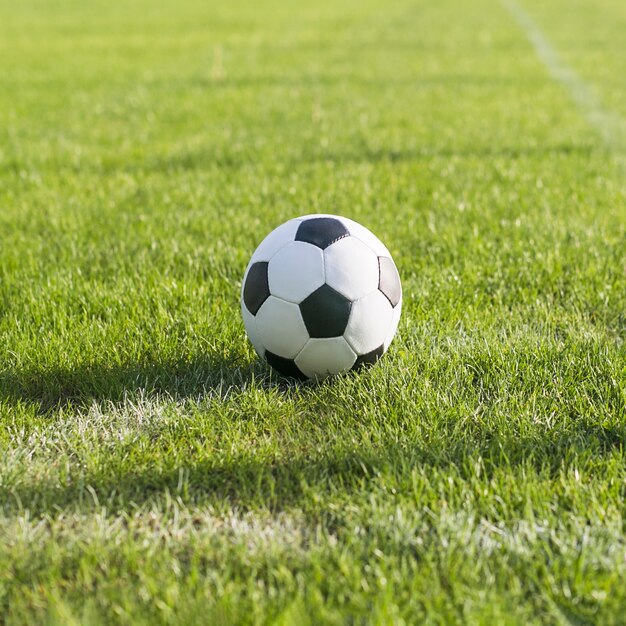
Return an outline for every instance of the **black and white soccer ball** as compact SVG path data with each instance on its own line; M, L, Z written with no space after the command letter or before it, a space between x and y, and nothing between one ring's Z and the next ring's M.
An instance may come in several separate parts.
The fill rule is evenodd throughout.
M252 256L244 275L241 297L241 307L245 328L249 339L260 356L282 375L302 379L320 379L374 362L387 350L397 330L402 304L402 291L398 272L389 252L379 239L363 226L347 218L331 215L315 214L292 219L273 230L262 242Z

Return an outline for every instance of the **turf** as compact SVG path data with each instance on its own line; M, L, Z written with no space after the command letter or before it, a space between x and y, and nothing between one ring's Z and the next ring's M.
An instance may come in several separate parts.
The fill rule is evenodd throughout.
M623 134L610 142L578 107L567 86L554 80L511 13L496 0L348 0L284 1L104 0L0 0L0 624L620 624L626 611L626 177ZM292 385L271 374L247 345L238 311L240 279L251 252L268 231L291 216L318 211L344 214L365 224L389 246L402 275L405 299L399 335L377 367L318 385ZM623 125L626 6L617 0L524 0L523 7L565 62Z

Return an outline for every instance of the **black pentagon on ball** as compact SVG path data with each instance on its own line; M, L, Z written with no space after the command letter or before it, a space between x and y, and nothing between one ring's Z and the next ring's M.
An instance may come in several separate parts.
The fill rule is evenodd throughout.
M385 257L378 257L379 265L379 284L378 288L387 298L393 307L398 304L401 298L401 285L399 275L396 267L391 258Z
M301 380L306 380L307 378L300 370L295 363L293 359L284 358L268 351L265 352L265 357L270 366L284 376Z
M243 292L243 298L245 305L250 312L255 315L270 294L268 278L268 262L257 262L251 266L246 277Z
M309 219L301 223L297 230L295 240L310 243L324 250L333 243L349 235L349 232L345 225L338 219L326 217L318 217Z
M342 336L348 323L352 302L325 283L300 303L300 310L307 330L311 338L328 338Z
M375 364L384 353L384 346L382 345L377 348L366 354L358 356L352 368L354 370L360 369L361 367Z

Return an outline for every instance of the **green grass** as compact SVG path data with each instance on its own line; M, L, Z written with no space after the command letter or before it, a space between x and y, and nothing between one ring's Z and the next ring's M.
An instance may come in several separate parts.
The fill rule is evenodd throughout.
M562 85L553 80L515 20L497 0L441 0L194 1L0 0L0 624L31 624L621 624L626 610L626 185L623 134L607 145ZM405 302L398 337L378 367L318 385L290 385L271 375L247 343L238 311L240 279L251 252L268 231L291 216L317 211L340 213L364 223L390 247L403 279ZM623 124L626 8L619 0L525 0L523 5L566 62Z

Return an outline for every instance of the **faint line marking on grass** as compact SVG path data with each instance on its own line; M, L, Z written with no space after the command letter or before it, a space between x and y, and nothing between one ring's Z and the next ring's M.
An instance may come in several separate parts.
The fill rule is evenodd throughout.
M605 108L600 99L590 86L572 69L562 61L557 51L543 34L530 16L516 0L501 0L501 2L517 22L533 46L538 56L546 67L553 79L566 87L572 99L592 126L597 130L608 148L616 152L622 166L626 166L623 153L626 146L626 121L616 113Z

